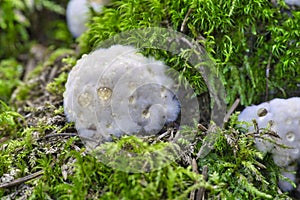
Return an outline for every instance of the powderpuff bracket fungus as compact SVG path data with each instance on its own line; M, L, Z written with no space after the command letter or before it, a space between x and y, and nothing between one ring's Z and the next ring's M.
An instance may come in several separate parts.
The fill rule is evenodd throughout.
M78 37L87 29L86 24L88 22L89 16L89 12L90 8L97 12L101 12L103 6L109 3L109 0L70 0L67 6L66 11L66 17L68 28L72 35L76 38Z
M270 127L270 129L278 134L279 138L268 138L275 141L275 143L264 139L258 138L256 140L256 145L259 150L264 152L268 152L272 153L273 159L275 163L282 168L282 175L290 179L295 182L296 178L296 174L294 173L297 169L297 163L300 159L300 98L296 97L288 99L274 99L269 102L265 102L258 105L250 106L244 109L240 114L238 118L240 122L241 121L250 122L255 119L259 128L260 129ZM293 189L293 186L289 183L285 181L280 180L279 183L280 188L284 191L289 191ZM254 131L254 127L249 127L249 131ZM262 137L272 137L267 135L266 135Z
M180 112L182 116L198 116L199 109L189 99L189 94L185 91L180 94L180 89L176 80L172 74L172 70L162 62L154 59L145 57L137 52L135 48L130 46L114 45L107 49L99 49L87 55L82 56L70 73L66 85L66 90L64 94L64 105L65 113L69 121L74 121L77 130L82 138L90 138L97 142L89 147L93 148L103 141L110 141L112 135L119 137L123 135L153 135L159 133L165 124L176 121ZM182 107L183 104L188 105L198 111L192 111ZM180 119L181 123L186 120Z

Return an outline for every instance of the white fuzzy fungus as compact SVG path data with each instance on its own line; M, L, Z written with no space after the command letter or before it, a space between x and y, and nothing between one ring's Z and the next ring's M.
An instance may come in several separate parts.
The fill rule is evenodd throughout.
M300 0L285 0L285 3L291 6L300 6Z
M300 158L300 98L296 97L288 99L274 99L269 102L266 102L256 106L251 106L244 109L238 117L239 121L243 121L250 122L254 119L256 120L259 128L265 128L269 126L271 130L277 133L280 138L272 138L277 144L281 144L286 146L289 148L284 148L277 145L266 140L262 139L256 139L256 145L258 149L264 152L272 152L274 162L283 169L282 172L283 176L289 178L294 182L296 178L296 174L291 171L298 169L294 166ZM293 189L292 185L285 181L280 181L279 184L280 188L284 191L289 191ZM255 129L253 127L249 127L249 131L253 131ZM266 138L271 136L263 136Z
M110 0L70 0L67 6L66 10L66 14L67 24L69 29L71 33L74 37L78 37L87 29L86 24L88 21L89 13L89 9L91 8L97 12L101 12L102 11L102 7L107 4Z
M180 111L180 105L176 95L176 85L171 77L167 75L168 67L160 61L145 57L138 53L136 49L130 46L114 45L107 49L99 49L87 55L82 56L70 73L66 85L66 90L64 94L64 107L66 115L69 121L74 121L80 136L98 141L110 140L111 135L120 136L125 134L129 135L136 134L148 135L158 133L166 123L171 122L176 120Z

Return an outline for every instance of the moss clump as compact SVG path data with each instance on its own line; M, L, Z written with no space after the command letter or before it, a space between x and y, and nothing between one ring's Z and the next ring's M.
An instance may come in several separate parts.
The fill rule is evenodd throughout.
M43 188L47 188L47 196L54 198L62 197L70 199L143 199L186 199L192 189L205 185L205 181L203 181L202 175L198 175L194 173L188 168L184 168L177 165L170 165L158 171L154 171L149 173L142 173L130 174L120 171L116 171L98 162L96 158L88 155L84 156L82 152L72 151L67 154L71 161L73 158L73 163L68 166L68 173L64 180L58 176L54 179L52 174L58 174L62 172L59 166L55 167L49 167L43 168L50 172L42 178L45 181L40 181L33 194L36 199L45 195L45 192Z
M46 95L48 99L50 93L57 98L62 99L62 95L65 89L64 85L67 79L67 75L66 71L70 70L75 61L75 53L73 49L60 48L53 51L50 55L44 62L39 64L27 77L25 81L18 87L14 93L13 100L15 104L16 102L19 106L27 100L36 101L40 98L44 98Z
M235 115L225 128L214 132L215 140L214 149L205 157L197 160L197 165L192 167L189 161L196 157L199 148L206 139L204 134L196 126L179 130L196 136L196 140L184 155L186 159L178 160L158 170L147 173L127 173L108 167L86 152L84 145L76 136L73 124L67 124L62 107L62 95L68 71L75 62L75 53L66 49L57 51L34 71L16 93L15 103L24 117L25 122L22 127L18 122L19 115L3 104L0 110L0 133L17 133L17 137L12 137L0 144L0 187L4 183L37 172L42 171L42 177L8 188L0 188L0 197L10 196L34 199L56 199L60 198L77 199L186 199L193 195L195 190L205 190L204 199L289 199L287 195L280 193L277 184L280 172L269 155L264 155L256 150L254 143L254 134L244 132L238 127ZM205 1L195 0L188 1L184 0L177 1L165 0L161 1L139 0L115 0L102 13L93 17L89 25L91 29L80 40L84 52L90 51L107 38L121 32L135 28L154 26L167 27L183 32L205 46L207 51L217 63L219 73L228 91L228 102L232 102L236 97L241 97L243 105L259 101L266 91L266 77L269 91L287 93L294 88L299 74L299 53L297 40L299 15L299 11L291 11L292 17L280 11L287 8L282 2L277 8L268 1L259 0L251 1L226 1L209 0ZM191 66L179 57L174 57L166 51L146 49L142 53L164 60L167 64L172 66L191 82L197 93L201 93L205 88L198 72ZM134 137L125 137L111 143L109 147L117 152L124 147L143 154L143 146L151 150L160 144L153 145ZM15 44L22 44L25 38L19 37ZM0 5L16 2L22 1L2 1ZM66 38L63 29L59 38ZM266 69L269 69L269 77L266 76ZM5 7L0 6L0 11ZM4 37L2 31L0 37ZM208 170L205 175L206 166ZM15 46L11 49L16 50Z
M282 96L290 95L297 87L299 72L299 44L298 40L300 19L299 11L290 10L290 15L282 10L290 9L281 1L279 5L275 6L269 1L262 0L254 1L233 1L221 2L217 0L210 0L204 1L198 0L186 1L182 0L178 1L165 0L161 1L137 0L114 0L109 7L104 9L102 14L94 17L89 25L90 29L80 40L84 51L88 51L91 47L96 48L100 42L118 33L135 28L152 27L158 26L171 28L184 33L205 45L206 49L216 62L219 72L227 91L227 101L231 104L239 96L243 105L259 102L263 98L268 98L273 95Z
M67 82L68 74L67 72L76 64L76 60L74 51L69 49L60 49L54 52L49 59L48 64L49 65L54 62L58 60L60 56L66 57L61 60L61 61L63 65L60 70L62 70L61 71L58 76L59 77L54 78L53 81L47 84L46 89L49 93L53 95L62 97L65 90L65 83Z
M20 12L24 11L26 7L23 1L19 0L13 1L5 0L0 2L0 45L1 47L0 58L11 56L17 56L19 52L23 52L26 47L26 42L28 41L29 37L27 30L30 24L29 20Z
M162 168L148 172L136 173L129 173L112 168L103 164L94 156L87 153L82 144L77 138L68 139L64 136L58 136L47 137L47 133L54 131L58 134L70 128L71 124L60 126L52 124L45 125L44 118L36 126L26 129L22 133L23 139L11 140L1 154L3 174L8 174L12 169L20 172L13 177L18 178L42 170L43 174L40 178L25 184L30 193L30 198L35 199L47 198L97 199L186 199L198 190L204 190L204 199L289 199L287 195L278 193L277 181L279 177L279 169L273 162L271 156L258 152L254 146L252 133L243 134L236 127L237 122L233 118L227 128L214 132L216 142L212 151L205 157L197 160L198 167L190 164L186 165L179 164L180 160L167 165ZM149 145L149 141L141 141L141 139L132 136L119 139L110 144L111 151L120 152L120 148L129 152L145 153L149 150L153 150L154 146ZM198 138L197 145L201 146L204 134L196 128L184 128L182 132L192 133ZM3 196L13 192L18 196L23 196L13 189L0 191ZM113 157L109 165L119 165L118 160ZM195 150L194 155L186 154L191 160L197 152L198 148L193 146ZM206 175L204 168L208 169ZM44 138L39 136L46 134Z
M59 19L59 15L63 17L65 11L63 7L68 2L64 1L56 1L43 0L29 1L17 0L13 1L7 0L0 1L0 43L1 49L0 54L0 58L18 57L21 53L25 53L29 48L31 40L38 40L44 44L46 38L52 41L52 45L55 43L57 47L63 43L67 45L71 43L72 39L68 32L66 24ZM43 20L49 20L47 23Z
M6 102L8 102L14 89L20 84L20 80L19 80L22 73L22 66L14 59L8 59L6 60L2 60L0 63L0 70L1 68L0 75L0 100L2 100Z
M290 198L285 194L279 194L277 183L280 177L280 169L273 161L271 156L258 151L254 144L255 133L245 133L238 124L237 119L237 114L235 114L226 128L215 133L214 138L215 138L214 149L205 157L198 160L198 164L200 167L207 166L208 170L208 183L216 187L208 193L208 199L214 199L218 198L223 199L285 199Z
M2 101L0 99L0 128L1 142L3 142L7 140L11 137L13 136L17 136L19 132L19 130L21 126L21 120L23 119L22 115L16 112Z

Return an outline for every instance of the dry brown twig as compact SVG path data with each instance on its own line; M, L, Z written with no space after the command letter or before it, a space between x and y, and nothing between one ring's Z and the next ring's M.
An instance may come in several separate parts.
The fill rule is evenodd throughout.
M197 190L193 190L190 195L190 200L200 200L204 199L205 189L204 187L201 187ZM191 166L192 164L192 170L194 173L199 174L197 163L195 158L193 158L192 161ZM203 166L202 174L203 176L203 178L206 182L208 178L208 168L205 164L205 166Z
M17 179L11 182L7 183L0 184L0 188L6 188L11 187L22 184L23 183L38 177L42 175L45 172L42 170L37 172L36 172L27 176Z
M190 8L189 9L186 15L185 16L183 21L181 25L180 32L185 33L186 29L186 26L188 19L189 16L193 10L194 9Z
M196 159L193 158L192 161L191 166L192 164L192 171L197 174L199 174L197 167L198 167L197 164ZM195 198L197 190L192 190L194 191L191 191L189 200L190 199L191 200L195 200Z
M194 200L200 200L204 199L205 192L205 188L203 187L201 187L197 192L196 199ZM205 164L205 166L203 166L202 174L205 181L209 180L208 179L208 168Z
M52 137L67 136L71 137L78 136L78 134L76 133L55 133L46 135L42 138L40 139L46 139Z
M269 90L268 92L269 84L268 86L269 74L270 69L272 54L272 52L271 52L269 57L266 69L266 95L265 99L267 102L268 98L268 96Z
M230 108L226 114L224 118L224 123L227 123L231 115L235 110L239 104L240 103L240 99L236 99L235 101Z

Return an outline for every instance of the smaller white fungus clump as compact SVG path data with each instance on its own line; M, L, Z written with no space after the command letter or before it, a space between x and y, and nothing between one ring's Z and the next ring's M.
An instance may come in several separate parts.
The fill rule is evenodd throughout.
M67 24L70 31L73 36L77 38L78 37L87 29L86 24L88 22L89 14L89 9L91 8L97 12L101 12L102 11L102 7L108 3L109 3L109 0L70 0L67 6L66 13Z
M300 0L285 0L285 3L289 5L290 6L300 6Z
M275 144L264 139L256 139L256 145L258 149L264 152L272 152L274 162L283 169L281 174L295 182L296 178L296 174L294 173L297 169L296 165L300 158L300 98L296 97L288 99L274 99L269 102L266 102L256 106L250 106L246 108L242 111L238 117L239 121L252 122L253 119L255 119L258 125L259 129L269 127L273 131L277 133L280 138L271 138L278 144L284 145L289 148L281 147ZM292 185L290 183L283 181L279 181L280 188L284 191L289 191L293 189ZM249 127L249 131L254 131L254 127ZM265 135L262 137L269 138L272 136Z
M152 58L148 58L138 53L136 49L130 46L114 45L107 49L99 49L87 55L82 56L70 73L66 85L66 90L64 94L64 106L65 112L69 121L74 121L77 130L82 138L89 138L97 143L109 140L112 135L119 136L137 134L146 135L158 133L166 123L175 121L180 111L180 105L176 95L176 85L171 77L167 73L169 69L165 64Z

